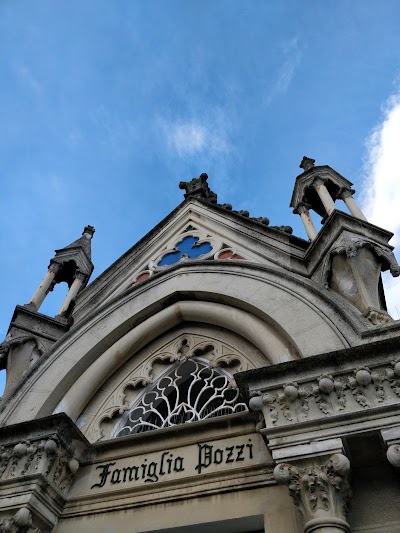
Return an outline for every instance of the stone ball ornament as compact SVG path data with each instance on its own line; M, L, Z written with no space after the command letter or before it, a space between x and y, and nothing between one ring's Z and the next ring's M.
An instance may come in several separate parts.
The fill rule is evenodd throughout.
M390 446L387 451L387 458L390 463L396 468L400 468L400 444L396 444Z
M80 466L80 464L78 460L74 458L73 458L69 461L68 466L68 467L71 473L74 474L77 472Z
M263 404L262 396L260 395L256 396L253 396L249 401L249 405L250 409L254 411L258 411L262 410Z
M322 376L324 377L321 377L318 383L318 386L321 393L327 394L331 393L334 389L334 382L332 378L326 376Z
M396 376L399 377L400 377L400 361L399 361L395 363L394 366L393 370Z
M14 521L16 526L20 528L28 528L32 523L32 517L30 511L26 508L22 508L17 511L17 512L14 517Z
M298 397L299 393L298 389L295 385L291 384L289 384L284 387L284 396L291 402L295 401Z
M362 386L367 386L371 383L372 379L371 373L366 369L359 369L356 373L355 377L358 384Z
M27 444L24 442L20 442L14 446L13 452L15 456L20 457L26 455L27 451Z
M289 465L285 463L281 463L281 464L276 465L273 472L274 477L276 481L279 485L285 485L289 483L291 477L291 473L290 470L294 468Z
M52 439L48 439L45 444L44 449L47 455L54 455L57 451L57 446L56 442Z

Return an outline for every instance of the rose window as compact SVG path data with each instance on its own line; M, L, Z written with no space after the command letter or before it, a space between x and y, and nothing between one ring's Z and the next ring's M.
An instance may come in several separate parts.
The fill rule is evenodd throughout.
M205 362L196 357L192 357L174 366L172 370L160 377L156 384L150 386L125 415L123 422L119 425L115 432L115 437L120 437L128 435L202 420L239 412L246 411L246 405L241 400L238 389L232 386L230 378L222 369L212 368Z

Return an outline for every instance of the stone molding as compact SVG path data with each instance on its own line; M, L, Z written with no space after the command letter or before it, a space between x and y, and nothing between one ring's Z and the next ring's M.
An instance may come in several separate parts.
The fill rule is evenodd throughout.
M250 407L254 410L263 410L266 420L267 427L274 427L295 424L300 422L360 411L384 405L400 404L400 358L389 363L371 367L361 366L334 373L324 373L316 377L305 377L297 382L287 382L276 388L272 388L265 392L255 392L249 403Z
M301 360L236 374L235 379L239 386L243 397L247 399L250 409L262 412L265 420L265 429L260 430L267 438L271 452L291 446L297 446L326 439L341 438L365 431L386 431L400 424L400 354L397 337L394 339L333 353L324 354ZM400 442L392 439L386 446Z
M299 465L284 463L278 464L274 470L274 477L278 484L287 485L291 496L296 506L302 514L306 522L304 532L309 533L313 531L324 531L328 526L334 531L350 532L349 525L346 521L346 515L347 507L351 497L351 491L348 479L350 471L350 463L347 457L342 454L333 454L325 463L319 458L312 458L301 461Z

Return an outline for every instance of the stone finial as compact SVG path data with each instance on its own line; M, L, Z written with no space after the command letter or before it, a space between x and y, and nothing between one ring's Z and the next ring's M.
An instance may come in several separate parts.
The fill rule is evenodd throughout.
M89 225L86 225L82 233L82 235L86 234L90 236L90 237L94 237L93 236L95 232L95 228L93 226Z
M211 203L217 203L217 196L209 187L207 182L208 176L206 173L202 173L198 178L194 178L190 181L186 182L183 181L179 183L179 188L186 191L185 196L184 194L185 199L190 198L200 198L208 201Z
M315 161L314 159L304 156L299 166L301 168L306 172L307 171L313 167L314 167Z

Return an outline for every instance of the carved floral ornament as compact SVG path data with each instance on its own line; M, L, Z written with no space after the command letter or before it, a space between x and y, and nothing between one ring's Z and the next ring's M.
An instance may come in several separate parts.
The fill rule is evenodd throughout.
M112 392L97 408L84 432L88 439L92 441L116 437L123 427L133 428L124 432L135 433L199 420L248 409L239 399L238 391L232 374L253 368L249 360L237 349L222 341L199 334L183 334L159 348L149 357L135 366L131 372L122 374L114 383ZM185 382L184 390L179 391L181 382ZM184 365L191 360L194 364ZM87 420L84 412L81 418Z
M12 517L8 518L0 518L0 533L41 533L41 529L37 528L32 525L32 515L29 509L25 508L20 508Z
M57 435L53 435L45 439L39 439L21 440L15 444L4 446L0 446L0 481L11 480L23 476L38 474L44 475L49 482L60 491L66 493L75 474L79 468L79 462L61 443Z
M325 416L330 416L372 408L382 405L394 404L399 402L400 394L400 360L395 360L391 365L379 366L373 368L361 366L349 371L333 374L323 374L316 378L310 378L306 381L285 383L281 388L253 394L249 404L251 409L264 412L267 427L292 424Z
M351 491L348 479L350 471L350 461L342 454L334 454L325 463L316 459L308 461L309 465L300 467L286 463L278 464L274 470L274 476L278 484L287 485L291 496L306 521L305 532L311 531L322 526L333 527L335 531L341 530L349 533L350 529L345 519L348 504L351 497Z
M186 229L171 239L162 251L155 256L149 263L146 268L142 270L134 276L131 286L147 279L157 272L163 271L171 266L180 262L212 259L216 260L237 259L242 260L246 258L219 238L211 235L201 229L197 229L193 226L189 225Z

